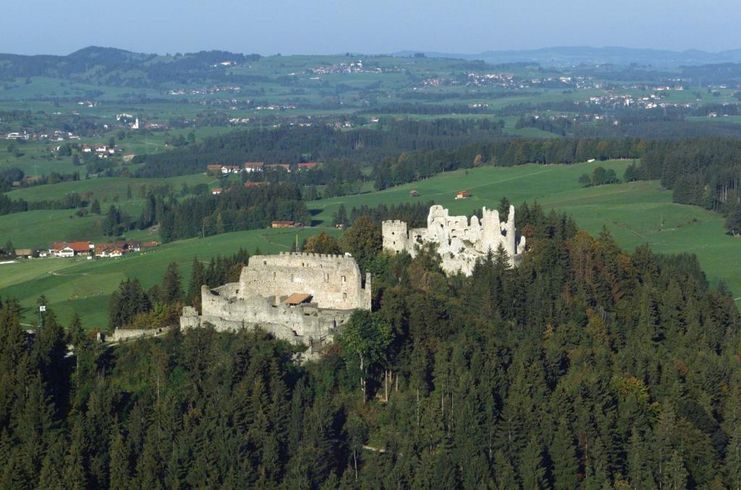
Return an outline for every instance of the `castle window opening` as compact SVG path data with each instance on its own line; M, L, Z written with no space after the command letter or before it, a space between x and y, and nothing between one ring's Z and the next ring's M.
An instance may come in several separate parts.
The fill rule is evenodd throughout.
M344 276L341 276L341 281L344 283L346 283L346 276L342 275Z

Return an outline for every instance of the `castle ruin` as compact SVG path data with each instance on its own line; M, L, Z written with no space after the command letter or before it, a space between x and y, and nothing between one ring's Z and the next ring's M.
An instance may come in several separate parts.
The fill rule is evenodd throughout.
M314 354L325 344L332 341L340 326L346 322L355 309L369 310L371 306L371 278L367 273L364 285L357 262L350 256L306 253L282 253L278 255L260 255L250 257L248 265L242 269L239 282L226 284L214 289L202 286L201 316L194 307L185 307L179 323L183 330L211 325L218 331L235 331L245 328L259 326L276 337L297 344L303 344L309 347L308 356Z
M442 269L448 274L462 273L468 276L472 274L477 260L485 257L490 252L496 253L501 244L512 266L519 265L525 246L525 236L521 237L518 243L516 238L514 206L510 206L507 220L502 222L497 211L483 208L481 220L475 215L469 219L465 216L449 216L449 210L439 205L433 205L430 209L427 220L427 227L408 230L406 222L395 220L382 222L383 246L384 250L399 253L406 250L412 257L416 256L418 247L428 244L435 245L440 256Z

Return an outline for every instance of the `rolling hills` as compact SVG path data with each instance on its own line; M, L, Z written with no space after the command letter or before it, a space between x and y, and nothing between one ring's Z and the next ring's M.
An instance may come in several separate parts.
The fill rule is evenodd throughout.
M320 226L298 230L253 230L179 241L164 245L151 252L117 259L85 260L37 259L22 263L0 265L0 290L3 296L16 296L28 307L34 305L37 297L43 293L64 321L68 320L75 311L80 313L87 328L105 328L109 295L125 277L138 277L146 288L158 283L170 261L178 263L184 278L188 280L193 257L205 260L213 256L232 254L242 247L252 253L257 249L269 253L289 250L294 243L321 231L336 232L332 224L332 215L343 203L347 210L364 205L395 204L417 200L441 203L457 214L470 214L481 206L495 207L504 196L514 203L538 201L544 208L564 211L573 216L579 226L594 234L606 226L620 245L628 250L646 242L658 253L692 252L696 254L709 279L713 284L723 279L737 296L741 296L741 241L725 235L721 216L694 206L679 205L671 202L671 192L662 189L656 180L582 188L576 180L581 174L590 172L598 165L613 168L620 176L630 161L612 161L567 165L525 165L514 167L486 167L445 173L426 180L381 191L308 202ZM454 200L457 190L468 190L473 194L469 200ZM411 189L417 190L419 197L410 197Z

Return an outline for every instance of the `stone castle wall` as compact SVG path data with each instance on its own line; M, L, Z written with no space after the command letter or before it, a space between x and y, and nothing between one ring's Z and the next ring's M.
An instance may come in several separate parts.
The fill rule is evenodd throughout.
M305 293L312 295L312 302L317 304L319 308L342 309L370 308L371 294L370 276L368 273L364 286L359 268L352 257L335 255L296 253L286 253L278 255L264 255L250 257L248 267L244 268L240 276L238 297L245 298L256 296L267 297L275 297L286 296L293 293Z
M235 331L259 326L280 339L309 346L309 357L335 336L339 327L347 321L355 309L371 309L370 274L363 285L358 263L350 256L293 253L279 255L251 257L247 267L243 268L239 282L227 284L213 289L203 286L201 292L201 316L193 307L185 307L179 324L183 330L211 325L218 331ZM285 304L285 299L293 293L309 294L312 298L309 303L294 305Z
M496 252L500 246L504 249L512 265L518 265L525 246L525 237L517 241L515 226L514 207L510 206L507 221L501 221L497 210L488 210L483 207L482 218L474 216L469 219L465 216L450 216L448 210L439 205L435 205L430 208L427 221L427 227L408 230L405 222L397 221L386 221L382 223L383 249L397 253L405 251L414 257L418 248L427 244L434 244L441 259L441 264L444 271L449 274L461 273L471 275L477 261L491 252Z

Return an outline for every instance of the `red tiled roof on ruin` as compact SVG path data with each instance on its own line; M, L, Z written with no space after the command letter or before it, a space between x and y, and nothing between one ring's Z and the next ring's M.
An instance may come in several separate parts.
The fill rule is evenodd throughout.
M284 303L288 305L298 305L303 303L307 303L311 300L312 296L306 293L293 293L284 300Z

